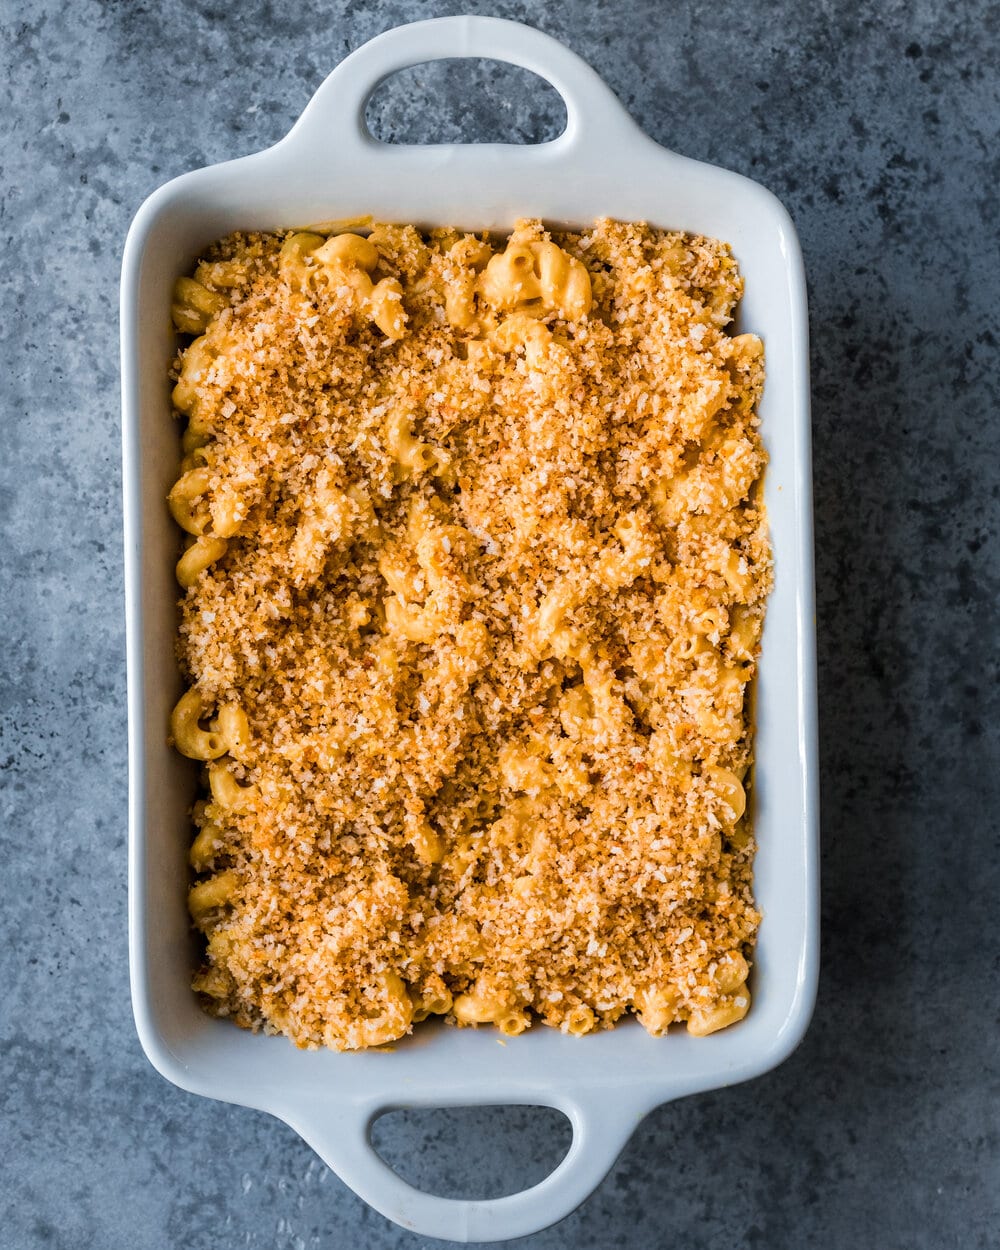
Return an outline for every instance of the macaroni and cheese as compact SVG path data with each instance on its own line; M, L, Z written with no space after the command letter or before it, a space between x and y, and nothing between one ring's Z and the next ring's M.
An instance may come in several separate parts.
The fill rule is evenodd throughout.
M551 232L529 219L506 238L388 225L281 234L236 234L220 242L174 290L173 323L188 338L178 357L172 401L184 420L182 465L168 504L189 542L180 557L179 657L189 685L171 717L175 747L204 765L204 786L193 812L191 915L206 944L194 985L211 1011L311 1046L357 1049L397 1040L430 1014L515 1035L539 1021L578 1036L634 1013L653 1035L678 1022L700 1036L742 1019L758 917L751 893L754 844L746 800L752 741L746 694L755 666L770 572L756 408L763 383L762 342L729 329L742 283L729 247L715 240L602 219L584 233Z

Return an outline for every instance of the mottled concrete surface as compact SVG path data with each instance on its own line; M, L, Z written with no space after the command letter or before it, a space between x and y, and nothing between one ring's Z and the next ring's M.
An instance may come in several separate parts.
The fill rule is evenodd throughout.
M656 140L757 177L786 201L800 229L811 284L824 814L824 968L816 1021L796 1056L766 1079L658 1110L642 1125L608 1180L579 1213L530 1242L539 1247L983 1247L1000 1245L998 845L998 363L999 11L987 0L955 3L606 3L468 5L526 20L554 33L596 65ZM173 174L270 144L285 132L327 70L365 38L409 18L455 11L440 3L69 2L0 2L3 280L0 490L3 632L0 666L0 789L2 793L2 1247L407 1248L420 1242L366 1209L285 1126L259 1114L187 1096L165 1083L142 1057L131 1022L126 965L126 799L116 294L120 248L129 218L147 193ZM541 1176L568 1140L554 1113L518 1111L393 1116L379 1126L380 1147L416 1181L454 1194L509 1191ZM387 136L543 136L558 124L558 107L524 77L437 69L385 88L373 111Z

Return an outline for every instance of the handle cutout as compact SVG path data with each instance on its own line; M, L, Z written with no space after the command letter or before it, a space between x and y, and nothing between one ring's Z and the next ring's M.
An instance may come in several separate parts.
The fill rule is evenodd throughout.
M426 62L396 71L375 88L365 107L365 123L373 138L386 144L421 145L432 143L504 143L530 145L553 141L565 131L568 121L567 108L558 91L540 75L505 62L473 57Z
M393 1110L379 1116L371 1128L371 1144L380 1157L398 1176L423 1193L446 1198L482 1201L514 1195L541 1182L558 1167L569 1151L573 1134L569 1119L554 1107L507 1105Z

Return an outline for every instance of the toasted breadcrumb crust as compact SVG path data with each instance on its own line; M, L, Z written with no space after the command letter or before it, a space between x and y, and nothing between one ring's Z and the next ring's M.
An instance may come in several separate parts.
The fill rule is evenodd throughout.
M676 1020L704 1033L747 1010L746 974L760 917L752 899L753 834L742 804L753 748L748 704L771 569L760 483L765 461L755 414L764 379L761 341L728 329L743 286L729 246L716 240L603 219L584 233L555 233L528 219L505 241L405 226L374 226L375 280L398 279L406 327L390 338L359 302L356 285L325 278L306 255L297 282L280 265L284 234L234 234L210 249L195 276L208 292L210 366L193 378L188 462L206 470L204 497L229 519L221 556L202 570L181 598L178 652L183 672L208 709L237 704L249 720L249 740L211 766L213 781L195 807L193 914L208 942L194 983L209 1010L242 1026L286 1034L300 1047L358 1048L400 1037L429 1012L514 1033L537 1020L575 1034L610 1026L631 1010L656 1034ZM484 256L550 240L588 271L593 304L583 316L537 299L504 308L482 297Z

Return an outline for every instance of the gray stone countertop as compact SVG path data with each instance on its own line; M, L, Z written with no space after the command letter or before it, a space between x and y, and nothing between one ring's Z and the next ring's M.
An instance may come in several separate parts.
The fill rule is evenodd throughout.
M802 1047L776 1072L750 1083L661 1108L644 1121L602 1188L569 1220L523 1243L539 1247L974 1248L1000 1245L998 567L1000 14L987 0L953 3L626 3L468 3L464 8L528 20L562 39L593 64L657 141L761 180L789 206L803 242L811 297L823 805L823 970L816 1018ZM186 1095L163 1081L143 1058L130 1016L126 950L126 745L116 299L122 241L130 218L147 193L176 173L270 145L286 131L326 72L367 37L403 21L457 10L414 0L234 3L25 0L0 6L3 279L2 351L0 769L3 904L0 1021L1 1247L204 1248L409 1247L424 1243L365 1208L286 1126L264 1115ZM555 1113L510 1110L394 1115L379 1124L379 1146L412 1180L455 1195L509 1192L546 1174L568 1142ZM442 68L413 71L385 88L373 107L377 126L390 139L545 137L558 121L550 97L515 73Z

